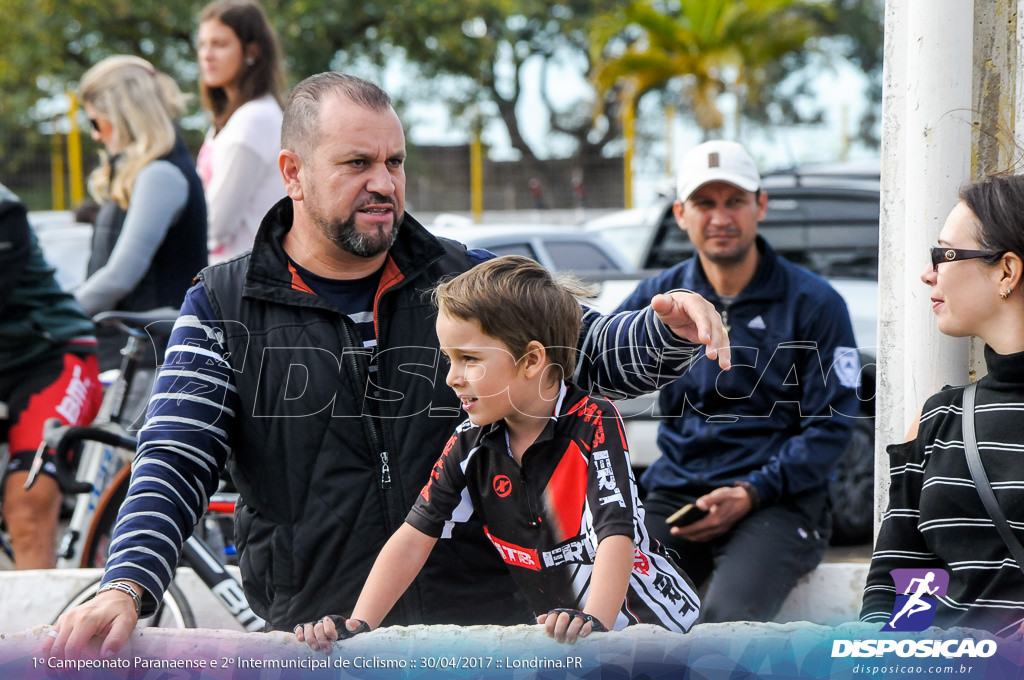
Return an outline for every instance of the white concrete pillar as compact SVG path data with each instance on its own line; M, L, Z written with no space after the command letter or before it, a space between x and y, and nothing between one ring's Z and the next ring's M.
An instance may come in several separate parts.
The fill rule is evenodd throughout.
M963 384L984 370L980 345L939 334L929 307L929 288L919 281L920 272L929 264L927 249L935 243L943 222L964 183L1012 165L1014 153L1013 133L1024 115L1019 63L1023 63L1021 4L1018 0L888 0L886 5L882 159L882 217L880 237L880 288L878 388L876 430L876 528L886 505L889 475L885 446L901 441L926 398L946 384Z
M887 503L888 463L885 446L902 440L927 395L943 385L966 382L967 343L940 335L931 316L928 289L917 277L928 262L927 248L934 244L944 219L970 169L974 0L888 0L886 7L883 108L880 256L878 383L876 410L876 524Z

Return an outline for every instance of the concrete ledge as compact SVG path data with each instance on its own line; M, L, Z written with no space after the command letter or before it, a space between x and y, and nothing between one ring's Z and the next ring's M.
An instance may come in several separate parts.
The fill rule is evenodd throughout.
M836 562L821 564L813 571L801 579L785 601L776 618L777 623L804 621L833 626L846 622L858 620L869 566L868 562Z
M0 571L0 633L11 633L54 622L64 605L89 584L101 576L102 571L98 569ZM803 621L832 626L858 619L868 563L839 562L823 564L801 580L784 604L777 618L778 623ZM189 568L180 568L174 581L185 595L200 627L241 631L241 627L223 608L215 597Z

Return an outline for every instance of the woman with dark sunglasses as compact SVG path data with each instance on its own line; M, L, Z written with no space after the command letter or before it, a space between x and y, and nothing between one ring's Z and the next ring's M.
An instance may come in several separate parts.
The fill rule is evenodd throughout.
M889 447L891 482L888 507L881 526L864 593L861 620L885 624L883 630L921 630L932 621L939 627L966 626L999 634L1018 633L1024 613L1024 575L985 507L968 465L963 435L965 386L948 387L928 399L908 435L908 442ZM967 186L946 221L921 280L930 287L931 306L941 333L956 337L977 336L983 340L988 373L977 382L975 408L967 414L973 416L980 459L998 504L1018 542L1024 534L1024 399L1024 176L993 176Z
M109 310L138 311L167 306L179 307L195 275L207 264L206 242L207 224L205 197L191 157L173 121L184 108L185 98L171 78L155 70L149 62L135 56L119 55L104 59L85 73L78 88L84 109L93 126L92 137L104 145L100 166L89 176L89 191L101 207L96 217L86 280L73 292L87 315ZM121 338L100 334L100 365L104 369L118 366Z

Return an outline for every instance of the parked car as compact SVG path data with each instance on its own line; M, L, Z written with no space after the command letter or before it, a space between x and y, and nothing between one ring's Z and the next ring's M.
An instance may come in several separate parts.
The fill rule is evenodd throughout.
M35 232L47 263L55 269L55 277L59 285L65 290L71 290L85 280L91 247L92 229L91 225L76 222L72 211L49 211L29 211L28 216L29 222Z
M516 254L530 257L552 271L584 273L592 274L633 272L635 268L610 244L576 226L535 224L475 225L465 226L428 226L435 235L460 241L472 248L485 249L499 256Z
M878 245L878 228L880 217L880 196L878 166L837 164L793 169L766 174L762 179L762 187L768 196L768 212L759 229L778 252L790 260L826 277L862 278L877 279ZM583 229L596 233L626 254L639 270L661 270L691 256L695 249L684 231L679 228L672 211L674 196L667 196L647 207L616 212L586 222Z
M471 223L461 223L455 226L446 221L441 226L429 225L428 229L437 236L453 239L464 243L471 248L485 249L498 256L515 254L530 257L554 272L571 273L595 287L595 296L586 302L600 311L607 311L615 307L624 297L623 289L629 285L629 292L639 276L635 268L624 255L611 244L596 235L577 226L552 224L532 224L479 225ZM621 287L615 287L619 281L625 284Z

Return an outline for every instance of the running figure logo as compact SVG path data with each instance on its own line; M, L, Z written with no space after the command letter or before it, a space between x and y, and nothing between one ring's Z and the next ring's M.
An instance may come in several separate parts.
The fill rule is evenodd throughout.
M922 631L932 625L936 611L938 599L946 595L949 579L949 573L942 569L895 569L890 572L893 579L897 594L891 618L880 630L887 631Z

